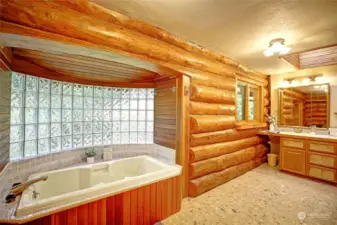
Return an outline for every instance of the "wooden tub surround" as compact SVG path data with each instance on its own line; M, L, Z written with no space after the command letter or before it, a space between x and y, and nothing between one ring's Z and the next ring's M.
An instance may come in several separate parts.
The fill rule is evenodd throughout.
M115 195L99 199L89 202L78 203L74 205L65 205L58 208L45 211L37 212L28 216L15 218L4 220L0 220L1 224L50 225L121 225L123 224L128 225L135 224L133 225L145 224L152 225L178 212L181 207L181 181L180 176L178 176L144 186Z
M280 169L286 171L296 174L330 182L337 183L337 138L329 136L325 138L318 136L301 136L282 134L269 134L272 136L276 136L280 138L280 160L279 158ZM261 134L265 134L263 131Z

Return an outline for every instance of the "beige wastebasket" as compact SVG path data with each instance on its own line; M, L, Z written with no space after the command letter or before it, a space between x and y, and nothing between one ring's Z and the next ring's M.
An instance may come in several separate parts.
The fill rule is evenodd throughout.
M268 158L268 165L274 167L276 167L277 166L278 156L279 155L273 154L267 154Z

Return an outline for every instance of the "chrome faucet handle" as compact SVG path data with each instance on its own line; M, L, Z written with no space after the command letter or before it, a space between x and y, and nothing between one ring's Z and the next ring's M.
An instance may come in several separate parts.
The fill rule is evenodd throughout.
M34 190L33 191L33 196L32 194L33 199L36 199L39 194L40 196L40 193Z

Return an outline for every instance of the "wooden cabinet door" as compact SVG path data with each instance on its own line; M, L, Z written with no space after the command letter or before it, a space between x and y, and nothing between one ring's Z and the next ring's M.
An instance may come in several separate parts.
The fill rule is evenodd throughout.
M306 173L305 167L306 163L305 151L304 150L294 149L282 147L281 150L281 169L284 170L295 173L303 175L307 174Z

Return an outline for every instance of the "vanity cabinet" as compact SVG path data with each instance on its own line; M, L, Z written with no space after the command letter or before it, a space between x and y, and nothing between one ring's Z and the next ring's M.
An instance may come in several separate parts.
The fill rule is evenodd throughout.
M285 147L283 147L281 153L281 168L284 170L295 173L303 175L305 175L306 171L305 164L305 150L293 149Z
M286 171L327 181L337 183L337 146L336 142L322 141L314 141L298 137L296 138L280 137L280 169Z

